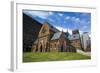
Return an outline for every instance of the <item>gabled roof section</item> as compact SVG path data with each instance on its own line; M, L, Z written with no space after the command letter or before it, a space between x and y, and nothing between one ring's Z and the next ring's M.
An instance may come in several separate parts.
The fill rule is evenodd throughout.
M52 40L54 40L59 39L62 33L63 32L59 32L55 33L51 39Z
M57 29L49 23L47 22L45 22L46 25L47 23L50 29L51 30L55 32L59 32L59 30Z

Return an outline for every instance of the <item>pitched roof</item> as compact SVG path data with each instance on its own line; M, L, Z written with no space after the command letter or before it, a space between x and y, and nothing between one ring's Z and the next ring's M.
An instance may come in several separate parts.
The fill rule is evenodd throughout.
M52 40L54 40L59 39L62 33L63 32L56 32L51 39Z
M74 35L70 35L68 36L69 40L74 40L79 39L79 34L72 34Z
M51 30L55 32L59 32L59 30L57 29L49 23L47 22L46 22Z

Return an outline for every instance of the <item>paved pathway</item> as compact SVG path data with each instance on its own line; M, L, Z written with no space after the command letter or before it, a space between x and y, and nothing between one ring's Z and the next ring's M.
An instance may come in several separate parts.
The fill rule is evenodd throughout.
M81 50L77 49L77 52L84 55L89 56L91 56L91 52L85 52Z

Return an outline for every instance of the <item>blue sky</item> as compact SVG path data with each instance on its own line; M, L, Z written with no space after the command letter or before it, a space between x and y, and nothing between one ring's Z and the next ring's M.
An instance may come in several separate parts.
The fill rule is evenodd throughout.
M55 27L60 30L64 30L62 31L66 32L68 28L69 33L73 32L72 31L72 30L77 29L79 29L80 33L87 32L90 34L91 34L91 13L79 12L65 12L51 11L37 11L27 10L23 10L23 12L34 19L43 24L43 23L47 22L54 26Z

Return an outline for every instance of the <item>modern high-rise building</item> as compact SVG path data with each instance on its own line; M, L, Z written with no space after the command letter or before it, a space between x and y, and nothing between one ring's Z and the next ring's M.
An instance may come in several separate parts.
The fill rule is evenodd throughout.
M90 38L87 32L84 32L81 37L82 47L84 51L91 51L91 46L90 48L91 43Z

